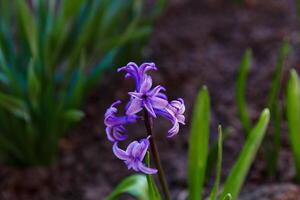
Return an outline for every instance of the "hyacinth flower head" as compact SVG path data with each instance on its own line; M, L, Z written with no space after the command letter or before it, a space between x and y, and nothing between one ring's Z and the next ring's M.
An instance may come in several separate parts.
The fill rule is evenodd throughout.
M118 147L118 142L114 143L113 147L113 151L116 156L120 159L124 161L128 168L129 169L134 169L135 171L142 172L146 174L152 174L157 173L157 169L153 169L145 166L143 162L145 156L149 146L149 142L148 138L138 141L134 141L129 144L125 152L124 150L123 150Z
M118 72L125 72L125 78L132 78L135 82L135 90L128 92L130 99L125 108L125 115L121 116L116 116L118 109L115 107L122 102L118 101L114 102L107 110L105 114L104 122L106 126L106 133L109 141L113 142L113 152L117 158L121 159L127 166L130 169L147 174L153 174L157 173L166 199L170 199L167 183L160 161L157 148L155 142L152 131L152 122L153 118L162 117L168 120L172 123L172 127L168 131L167 137L172 137L179 133L180 124L185 124L185 116L184 118L185 106L184 101L181 97L176 100L169 101L165 93L166 89L161 85L153 86L152 77L147 73L151 70L158 70L154 63L144 63L139 66L135 63L131 62L124 66L118 69ZM135 140L129 144L125 151L118 147L120 141L126 140L128 135L125 133L127 124L133 123L142 118L140 115L143 110L143 121L144 120L147 133L147 137L139 141ZM146 166L143 162L144 158L149 146L151 147L151 151L154 162L157 169Z

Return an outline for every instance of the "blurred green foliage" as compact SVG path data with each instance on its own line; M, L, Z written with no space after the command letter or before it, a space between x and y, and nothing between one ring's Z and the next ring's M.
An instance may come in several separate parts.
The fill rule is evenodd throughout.
M277 165L280 149L281 144L280 137L281 133L282 111L281 101L280 100L279 95L281 87L281 80L283 68L285 62L291 50L291 47L288 41L284 40L279 51L271 86L267 101L267 108L269 108L271 114L272 130L272 134L268 135L266 140L264 142L268 172L270 175L274 175L277 169ZM239 114L242 125L248 136L250 135L251 122L247 108L246 97L246 83L248 74L250 69L252 57L251 50L247 49L243 57L240 65L238 77L236 83L236 100Z
M213 166L209 166L209 152L210 148L208 143L209 139L210 115L210 97L207 88L205 86L199 93L194 106L191 130L189 143L188 162L188 182L189 200L197 200L202 199L202 193L204 186L205 177L207 174L206 168L208 167L213 168ZM216 166L216 177L214 186L209 196L208 200L225 199L237 199L242 186L245 180L247 174L254 159L263 140L269 123L270 113L268 109L264 109L257 123L250 131L249 136L246 140L244 145L240 152L237 160L234 164L222 188L219 187L221 174L222 162L222 130L220 125L219 128L219 134L216 158L214 158Z
M83 112L79 110L82 102L87 93L96 83L105 69L122 64L129 59L138 59L150 33L154 20L161 12L165 5L165 0L161 0L150 2L138 0L68 0L64 1L54 0L17 0L13 1L0 1L0 158L13 164L26 165L47 165L55 161L58 148L58 143L72 123L76 122L84 116Z

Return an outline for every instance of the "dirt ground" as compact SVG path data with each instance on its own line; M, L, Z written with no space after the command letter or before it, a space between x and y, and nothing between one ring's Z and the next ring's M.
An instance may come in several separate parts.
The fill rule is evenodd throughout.
M265 104L279 48L284 37L292 42L293 50L284 68L282 89L285 85L289 69L293 67L299 69L299 39L294 0L268 0L264 1L248 0L245 6L234 4L230 1L212 0L173 0L162 17L157 23L149 45L145 52L157 65L159 70L153 74L155 84L160 84L165 86L170 99L181 97L185 98L187 109L187 125L183 127L178 135L171 139L166 139L165 135L170 125L167 121L157 120L155 124L155 134L158 141L163 165L166 171L174 200L186 199L186 171L188 139L193 102L202 85L206 84L211 94L212 107L211 140L216 139L217 125L221 124L230 131L230 137L225 141L224 148L223 177L226 177L243 144L244 136L237 112L234 94L234 88L239 62L246 48L252 48L254 57L247 87L247 100L249 104L249 112L254 123ZM7 200L96 200L103 199L121 179L134 172L128 171L123 163L113 156L111 149L111 143L106 140L103 122L103 116L106 108L117 99L128 100L127 91L132 90L133 86L132 82L123 80L123 74L112 71L106 73L100 85L90 96L84 109L87 117L71 131L68 137L61 141L61 153L57 164L49 168L19 169L0 164L0 199ZM287 131L286 123L282 123L282 149L276 175L272 177L267 176L263 151L260 151L248 177L241 198L245 200L268 199L276 200L299 199L300 191L294 180L295 171L286 135ZM140 124L129 127L128 132L132 138L142 138L145 134L144 126ZM125 195L122 199L133 199Z

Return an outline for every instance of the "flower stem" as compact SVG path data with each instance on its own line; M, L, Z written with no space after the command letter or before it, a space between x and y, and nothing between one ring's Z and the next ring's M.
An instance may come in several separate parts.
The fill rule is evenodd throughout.
M147 131L147 135L151 137L149 138L151 150L153 157L155 165L158 171L158 177L166 200L170 200L170 195L167 182L166 179L165 174L162 167L159 156L158 150L153 136L152 129L152 118L146 110L144 110L144 114L145 126Z

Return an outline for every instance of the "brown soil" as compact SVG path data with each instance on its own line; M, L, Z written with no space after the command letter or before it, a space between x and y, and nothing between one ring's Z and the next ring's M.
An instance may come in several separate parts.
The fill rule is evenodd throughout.
M187 106L187 125L182 128L179 135L169 140L165 138L165 133L170 125L165 121L157 121L155 131L161 153L162 161L165 168L172 191L173 199L184 199L186 192L186 161L190 121L193 102L200 88L204 84L208 86L212 101L212 121L211 131L213 140L216 135L217 125L221 124L230 129L231 134L224 144L223 176L225 177L237 156L243 144L244 136L237 114L234 96L234 85L240 59L246 48L252 48L254 57L248 83L247 94L251 116L254 122L265 105L267 95L278 51L283 38L289 38L293 45L293 51L284 69L283 84L284 88L290 66L300 69L298 64L300 59L296 56L299 52L299 42L294 1L290 0L268 0L264 1L248 0L246 6L234 5L231 1L211 0L201 1L173 0L155 28L147 53L160 69L154 75L155 83L164 85L168 90L168 96L172 99L183 96ZM107 72L99 87L89 98L85 107L86 118L71 132L69 136L61 141L61 153L57 164L51 168L17 169L1 164L0 169L0 199L9 200L90 200L103 199L120 180L133 172L127 170L123 163L113 156L110 143L106 140L103 123L103 115L107 107L116 99L127 100L127 91L132 90L132 82L123 82L123 75L112 71ZM276 190L288 194L293 190L295 194L292 199L296 199L299 194L299 188L295 186L293 178L295 173L286 137L286 125L283 124L282 150L276 176L270 177L266 175L265 162L261 151L252 168L246 184L246 189L242 196L247 200L248 191L255 190L263 185L273 188L279 187L283 184L285 188ZM141 123L128 129L132 138L144 137L145 131ZM286 199L279 195L265 195L271 199ZM120 199L131 199L125 196ZM263 191L274 191L265 189Z

